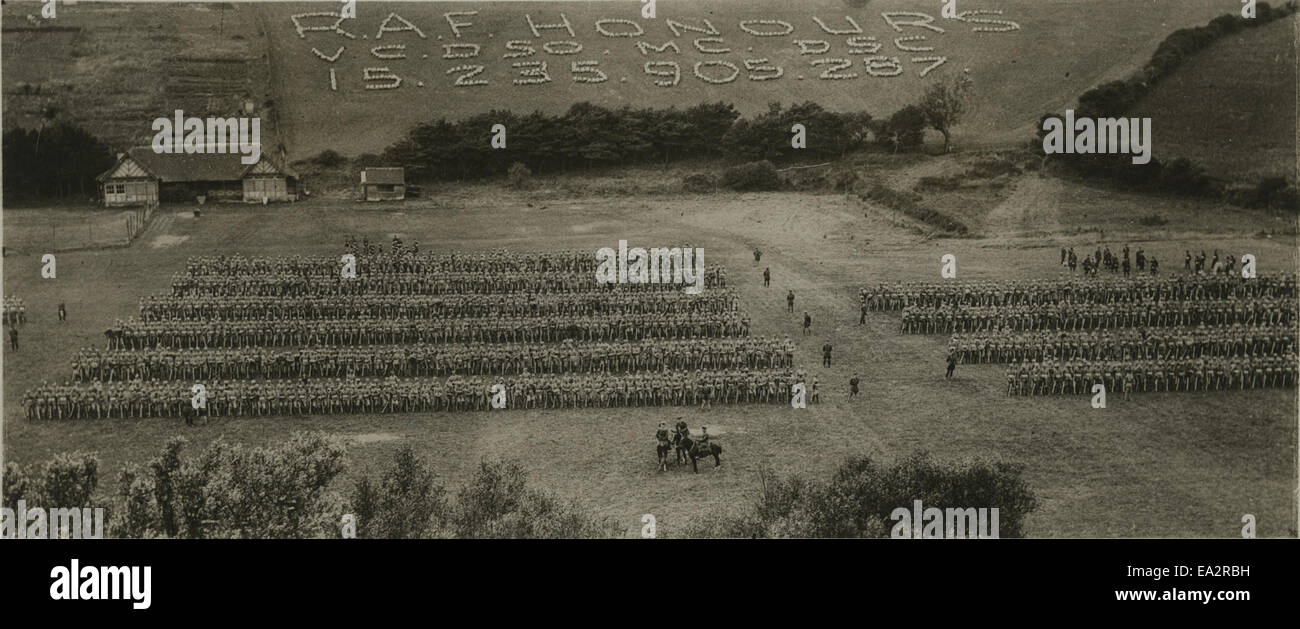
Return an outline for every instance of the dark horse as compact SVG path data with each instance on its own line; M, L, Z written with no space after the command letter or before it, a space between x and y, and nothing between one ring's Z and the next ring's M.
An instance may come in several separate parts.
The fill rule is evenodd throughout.
M721 446L715 443L709 443L705 444L691 439L688 435L678 434L675 439L679 460L682 452L686 453L690 460L694 472L698 473L697 459L712 456L715 462L715 470L721 467L720 455L722 451Z

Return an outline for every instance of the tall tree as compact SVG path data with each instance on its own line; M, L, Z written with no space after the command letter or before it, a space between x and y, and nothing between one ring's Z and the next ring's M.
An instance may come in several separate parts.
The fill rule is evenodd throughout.
M925 115L926 124L941 133L944 138L944 152L949 152L951 141L951 129L962 121L970 106L971 89L973 82L967 69L960 74L942 77L928 87L919 105Z

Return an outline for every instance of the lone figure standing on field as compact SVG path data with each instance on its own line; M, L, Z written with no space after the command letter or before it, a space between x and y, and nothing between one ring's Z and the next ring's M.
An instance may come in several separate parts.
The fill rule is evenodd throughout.
M790 290L786 298L787 302L787 312L792 314L795 297L793 290Z
M58 305L58 320L62 323L66 323L67 319L67 314L66 307L64 302L60 302Z

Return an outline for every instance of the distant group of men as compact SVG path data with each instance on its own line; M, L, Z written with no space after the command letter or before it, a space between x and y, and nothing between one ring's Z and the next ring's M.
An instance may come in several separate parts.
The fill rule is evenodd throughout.
M22 298L18 297L3 297L3 321L4 325L11 325L15 326L26 322L26 307Z

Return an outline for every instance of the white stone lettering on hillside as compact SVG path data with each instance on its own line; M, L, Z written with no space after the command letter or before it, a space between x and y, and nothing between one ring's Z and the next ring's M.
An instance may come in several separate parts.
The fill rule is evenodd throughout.
M515 13L509 26L514 35L532 39L509 39L485 30L474 10L437 13L423 20L411 20L394 12L378 13L356 29L375 29L374 39L391 40L368 48L372 58L392 63L410 59L445 60L452 64L366 67L360 58L343 58L344 46L305 47L314 56L330 65L328 91L340 92L340 77L361 77L363 89L376 93L400 88L404 82L462 87L487 85L494 71L509 79L509 86L537 86L555 80L540 56L589 57L568 63L573 84L626 83L639 77L636 71L613 73L620 55L663 60L642 64L641 85L678 87L685 68L706 85L734 85L743 74L752 82L772 81L785 77L788 56L806 57L819 80L828 81L913 75L923 80L948 62L943 39L950 36L935 15L919 11L888 11L880 13L880 22L869 25L850 15L808 15L808 21L760 18L740 19L719 27L715 17L678 16L660 21L604 16L574 23L565 13ZM289 17L297 37L338 35L361 40L341 27L343 19L338 12L304 12ZM1003 10L966 10L944 21L970 26L971 32L993 35L1019 30L1021 25L1003 17ZM891 38L899 57L888 55L876 36L868 34L871 26L900 34ZM574 34L579 30L613 41L606 50L592 50ZM457 61L495 57L503 61L453 66ZM469 38L473 41L421 44L420 40L433 40ZM734 37L748 35L748 40L738 46ZM956 34L972 37L964 28ZM855 67L860 57L863 70Z

